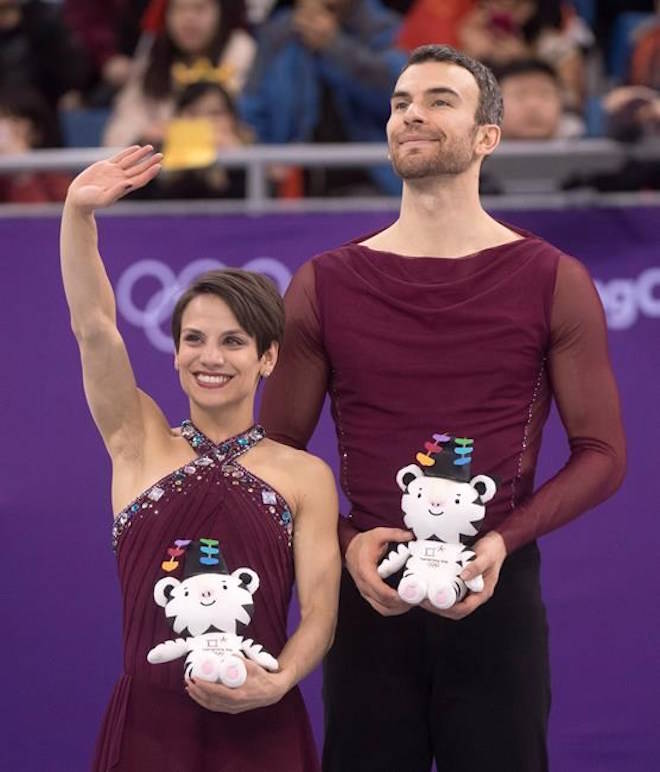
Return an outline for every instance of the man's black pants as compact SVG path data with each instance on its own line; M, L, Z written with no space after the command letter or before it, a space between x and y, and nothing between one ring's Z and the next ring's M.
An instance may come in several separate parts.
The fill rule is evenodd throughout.
M324 670L325 742L323 757L323 772L429 772L434 757L439 772L547 772L546 734L550 703L550 689L546 619L540 591L539 572L540 560L537 545L532 543L506 558L494 596L467 618L459 621L448 620L418 608L397 617L382 617L362 599L347 571L342 578L339 618L334 645L327 657Z

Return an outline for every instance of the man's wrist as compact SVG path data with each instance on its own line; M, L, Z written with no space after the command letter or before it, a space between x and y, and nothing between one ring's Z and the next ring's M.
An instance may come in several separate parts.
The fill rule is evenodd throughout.
M494 547L499 551L501 551L502 559L506 558L508 551L506 542L503 535L497 530L492 530L485 534L482 538L488 540L492 542Z
M285 696L298 682L296 667L291 665L279 671L275 674L277 678L278 686L278 700Z

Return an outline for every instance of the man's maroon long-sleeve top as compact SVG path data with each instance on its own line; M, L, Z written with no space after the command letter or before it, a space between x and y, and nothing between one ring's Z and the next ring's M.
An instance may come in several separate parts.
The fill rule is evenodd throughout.
M350 520L341 520L340 533L344 548L354 533L378 526L403 526L396 471L411 462L434 432L475 438L471 472L494 475L500 483L495 499L488 505L484 529L501 532L509 552L566 523L612 494L624 477L625 447L617 390L609 362L604 314L593 283L581 264L538 237L522 231L520 240L458 258L405 257L352 243L314 257L298 270L285 296L287 326L279 362L265 389L260 419L273 439L304 449L316 425L326 392L330 395L340 454L342 487L351 505ZM554 395L571 449L567 459L556 459L560 472L534 492L534 478L542 431Z

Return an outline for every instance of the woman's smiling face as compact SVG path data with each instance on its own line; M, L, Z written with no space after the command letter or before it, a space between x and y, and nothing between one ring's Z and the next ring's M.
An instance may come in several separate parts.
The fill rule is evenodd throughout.
M204 408L209 409L231 405L238 407L247 403L251 406L260 376L271 369L272 346L259 358L255 339L244 330L227 304L215 295L205 293L196 296L188 304L183 312L178 352L175 357L175 366L178 371L182 389L193 402Z

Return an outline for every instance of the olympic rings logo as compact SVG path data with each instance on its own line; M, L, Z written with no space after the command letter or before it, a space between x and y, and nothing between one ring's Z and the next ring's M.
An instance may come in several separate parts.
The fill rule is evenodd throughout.
M191 262L177 276L170 266L158 260L146 259L135 262L123 272L118 281L116 290L117 308L127 322L143 329L147 338L156 349L166 353L173 353L173 343L169 331L163 330L163 323L169 321L177 299L192 281L205 271L221 269L227 266L217 259L203 258ZM271 257L259 257L249 261L242 266L243 269L265 274L274 280L283 295L291 280L291 272L283 263ZM159 287L140 309L134 300L136 284L146 279L158 282Z

